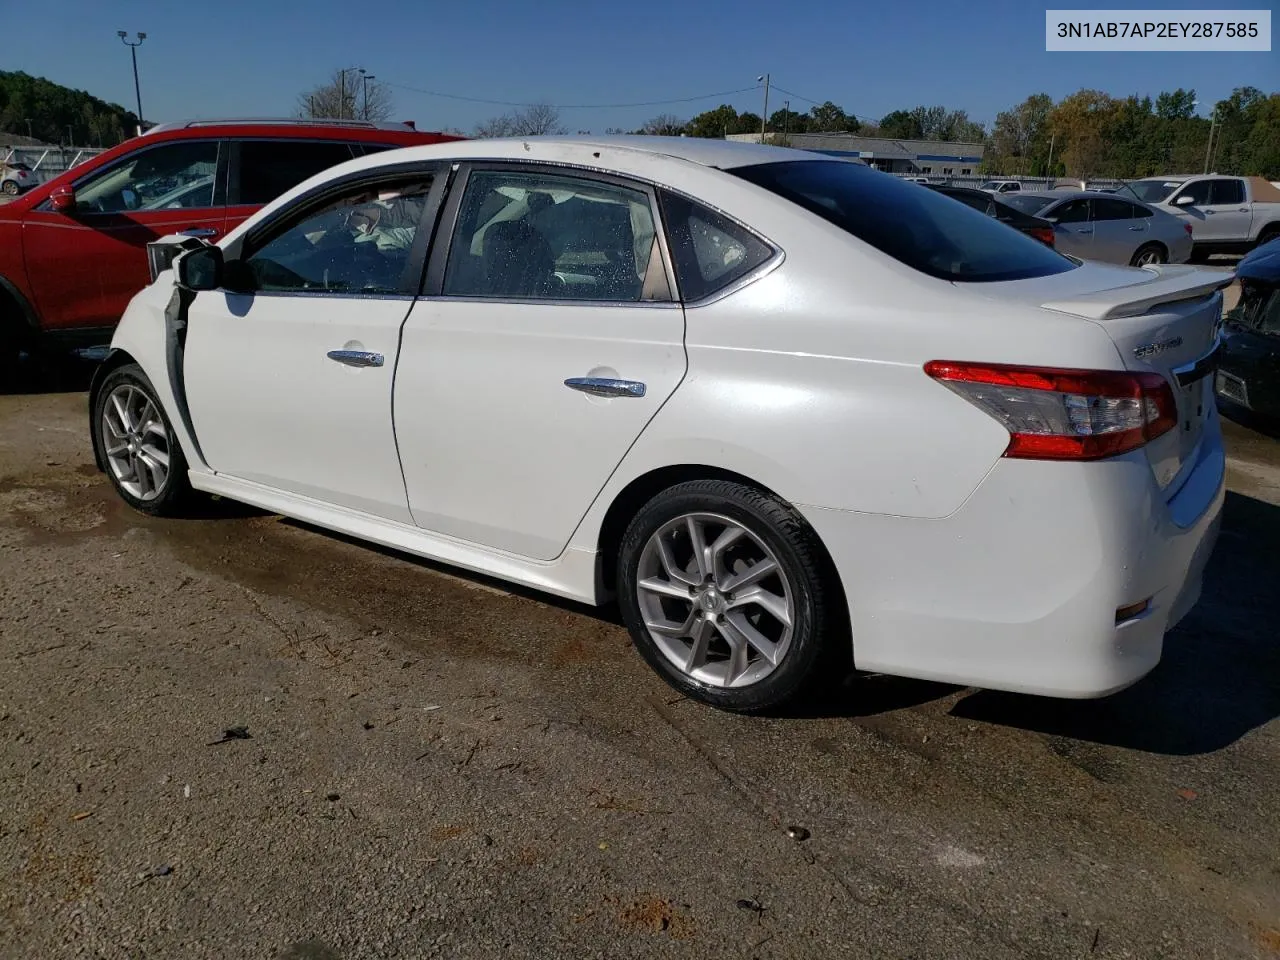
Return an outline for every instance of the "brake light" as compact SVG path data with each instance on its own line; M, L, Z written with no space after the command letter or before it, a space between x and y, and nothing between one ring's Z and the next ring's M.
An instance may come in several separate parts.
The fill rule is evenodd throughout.
M1055 246L1055 233L1053 229L1049 227L1032 227L1028 232L1032 237L1051 247Z
M1184 223L1182 226L1189 238L1193 235L1193 230L1192 225L1188 223Z
M1141 447L1177 425L1176 401L1168 381L1159 374L1100 371L946 361L931 361L923 367L927 374L1001 423L1011 435L1004 457L1055 460L1094 460L1108 458Z

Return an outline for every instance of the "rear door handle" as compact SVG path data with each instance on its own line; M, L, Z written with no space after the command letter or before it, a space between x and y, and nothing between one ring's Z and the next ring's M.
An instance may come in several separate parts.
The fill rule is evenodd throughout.
M647 385L641 382L617 379L591 377L567 378L563 384L570 388L593 396L604 397L629 397L640 398L645 396Z
M1145 230L1145 227L1138 225L1128 227L1129 231L1137 232L1141 232Z
M219 232L213 228L203 228L193 227L180 231L180 236L197 237L203 238L216 236Z
M382 354L367 351L351 350L332 350L327 353L328 358L342 364L354 367L381 367L384 363L384 358Z

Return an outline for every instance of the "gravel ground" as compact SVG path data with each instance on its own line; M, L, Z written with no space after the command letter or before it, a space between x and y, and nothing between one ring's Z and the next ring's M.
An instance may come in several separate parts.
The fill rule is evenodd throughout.
M868 676L797 715L756 720L717 713L679 699L646 668L611 615L548 600L223 503L194 521L153 521L124 509L90 461L83 393L0 395L0 958L271 957L318 960L427 957L1256 958L1280 955L1280 824L1274 791L1280 764L1280 664L1274 625L1279 617L1280 458L1275 441L1232 426L1231 494L1204 601L1169 639L1165 662L1139 686L1101 702L1061 702Z

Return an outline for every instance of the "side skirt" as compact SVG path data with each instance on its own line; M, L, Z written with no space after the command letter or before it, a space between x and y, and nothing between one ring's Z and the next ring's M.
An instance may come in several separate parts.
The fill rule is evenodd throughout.
M253 482L220 475L192 470L188 473L191 486L198 490L255 506L268 511L407 553L515 583L569 599L593 605L599 604L595 591L597 556L594 551L569 548L555 561L539 562L491 550L469 543L429 533L419 528L332 505Z

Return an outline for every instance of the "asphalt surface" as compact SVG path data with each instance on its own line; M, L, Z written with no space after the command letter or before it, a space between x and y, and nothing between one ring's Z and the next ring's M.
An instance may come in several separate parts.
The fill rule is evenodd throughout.
M526 594L225 503L190 521L151 521L124 508L91 463L83 393L0 395L0 957L279 957L283 958L540 957L1256 958L1280 956L1280 823L1275 790L1280 764L1280 661L1276 644L1280 461L1276 440L1234 426L1226 523L1201 604L1169 638L1165 662L1144 682L1105 701L1061 702L879 677L854 678L839 694L786 718L731 717L680 699L646 668L611 615Z

